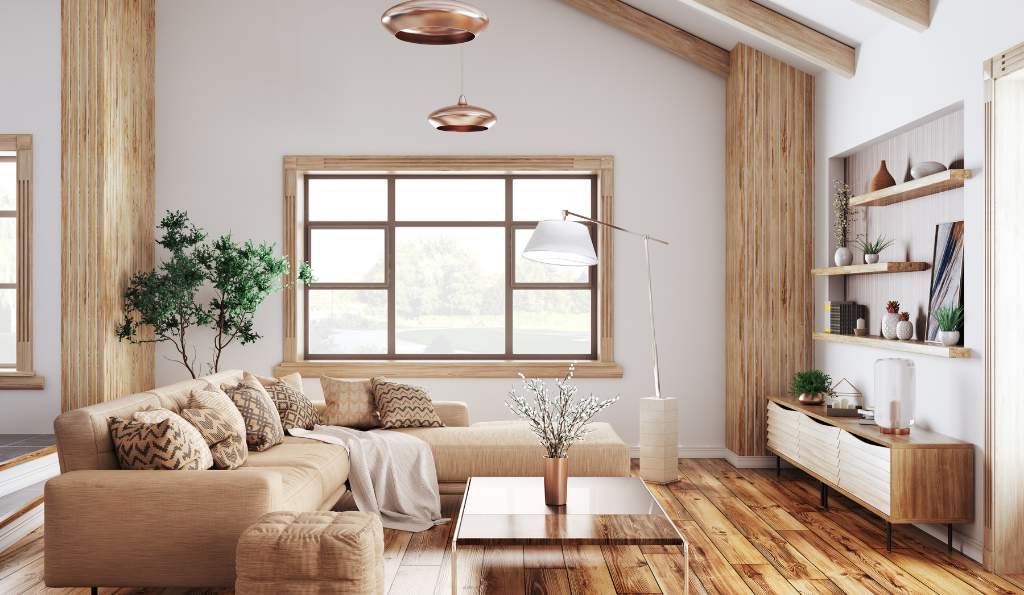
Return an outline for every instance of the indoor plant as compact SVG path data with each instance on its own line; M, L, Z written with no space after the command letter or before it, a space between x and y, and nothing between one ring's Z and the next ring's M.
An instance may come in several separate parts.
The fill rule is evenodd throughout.
M939 339L944 346L952 346L958 344L960 340L960 328L963 322L964 314L964 310L963 306L941 306L935 310L933 315L939 327Z
M829 375L820 370L814 369L796 372L793 376L791 383L791 392L797 395L800 402L806 404L821 404L831 392L832 380Z
M900 320L899 312L900 310L900 302L893 300L887 302L886 308L887 312L882 318L881 333L884 338L889 339L893 339L897 338L897 325Z
M852 253L847 246L847 241L849 221L849 201L852 195L849 185L836 179L833 184L835 191L833 201L833 236L837 247L834 256L835 266L849 266L852 262Z
M168 211L157 226L163 235L156 242L170 253L154 270L133 275L123 296L123 320L116 330L119 339L139 343L170 343L175 349L177 359L194 378L201 372L200 357L195 347L187 342L187 334L194 326L212 329L212 359L206 366L206 372L217 373L223 350L232 343L250 344L262 337L254 328L254 312L269 294L286 286L280 280L290 271L287 259L274 256L274 244L237 243L228 233L209 243L205 231L195 226L184 211ZM302 263L294 281L311 282L312 276L308 263ZM211 296L208 300L199 297L200 291Z
M899 315L899 321L896 327L897 339L904 341L912 339L914 333L914 329L913 325L910 321L910 316L908 312L901 312Z
M514 413L527 421L531 430L537 435L539 443L546 449L544 482L546 503L551 506L560 506L566 503L568 473L567 452L574 443L583 439L588 432L587 423L598 413L618 400L618 396L600 401L593 395L580 399L575 398L577 387L571 383L575 367L573 363L564 379L557 380L558 396L548 396L546 383L539 379L526 379L524 375L519 374L525 390L534 394L532 403L514 390L510 391L505 404Z
M860 248L863 253L864 262L867 264L873 264L878 262L880 253L894 244L894 240L888 239L880 235L874 241L869 240L863 235L859 235L856 240L856 245Z

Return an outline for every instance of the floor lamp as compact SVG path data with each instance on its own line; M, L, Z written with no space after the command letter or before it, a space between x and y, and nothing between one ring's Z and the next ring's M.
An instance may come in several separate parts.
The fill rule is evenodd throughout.
M562 210L562 220L540 221L523 252L523 257L541 263L563 266L592 266L598 263L589 229L583 223L568 220L569 216L637 236L643 239L644 256L647 268L647 283L652 343L651 350L653 364L654 396L640 399L640 475L644 480L655 483L670 483L678 480L678 427L677 398L664 398L661 393L658 351L656 333L651 268L649 247L651 240L667 246L666 241L572 212Z

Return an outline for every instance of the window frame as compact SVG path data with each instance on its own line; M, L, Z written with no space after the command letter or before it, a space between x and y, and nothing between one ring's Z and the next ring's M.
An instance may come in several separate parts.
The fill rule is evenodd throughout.
M303 351L306 360L412 360L416 361L551 360L596 361L598 357L598 267L588 267L588 281L581 283L520 282L515 279L515 234L517 230L534 229L539 221L514 220L514 181L520 179L590 179L590 213L599 213L597 175L584 173L517 174L438 174L408 173L374 174L335 174L310 174L303 176L304 213L309 213L309 184L312 179L383 179L387 181L387 219L383 221L336 221L303 219L303 254L306 261L312 261L312 231L320 229L355 230L382 230L384 234L385 273L383 282L317 282L303 286ZM470 357L457 354L398 354L396 347L397 324L396 299L396 235L399 228L459 228L500 228L504 231L505 259L504 352L494 354L477 354ZM336 353L329 354L311 353L309 346L309 291L332 290L375 290L387 292L387 353L380 354ZM514 297L515 291L586 290L590 292L590 351L586 353L560 354L554 353L520 354L514 352ZM480 221L472 220L398 220L396 212L396 181L404 179L488 179L504 181L504 215L502 219ZM597 236L594 224L585 222L596 245Z
M32 134L0 134L0 151L15 152L15 156L2 158L6 161L12 158L16 164L16 203L14 211L1 211L0 215L6 218L13 217L16 221L16 281L12 284L3 283L0 287L16 289L16 362L1 362L8 367L0 368L0 389L23 390L38 390L44 388L44 378L36 375L33 366L32 329L32 261L31 256L32 224L32 191L33 181Z
M340 358L332 354L308 354L305 329L308 312L307 288L291 285L283 293L283 322L282 363L275 367L275 374L299 373L305 377L333 376L362 378L384 374L396 378L515 378L519 372L536 377L563 376L569 363L575 360L577 378L622 378L622 368L614 361L613 338L612 234L609 228L590 226L598 249L599 266L591 268L588 284L575 285L573 289L595 287L591 290L592 352L583 359L578 355L526 355L494 354L465 359L462 355L416 354L356 354ZM600 155L577 156L284 156L283 161L284 211L284 253L293 271L308 252L308 236L306 224L308 179L319 177L407 178L468 177L500 178L555 177L592 177L592 207L597 217L612 222L613 157ZM537 284L514 281L514 250L507 250L506 312L512 305L510 292L523 289L557 289L566 284ZM393 251L394 233L394 182L389 182L389 222L356 222L358 226L385 227L386 241ZM534 226L534 222L507 222L510 190L506 187L506 219L486 223L506 229L506 243L514 240L515 230ZM479 222L428 221L420 224L431 227L475 225ZM393 259L386 264L386 284L373 283L375 289L386 289L394 278ZM393 302L394 291L389 291L389 302Z

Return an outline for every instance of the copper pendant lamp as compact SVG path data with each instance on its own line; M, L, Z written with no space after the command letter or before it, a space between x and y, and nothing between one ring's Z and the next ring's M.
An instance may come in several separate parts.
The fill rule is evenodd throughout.
M463 92L464 72L464 62L463 53L460 47L460 94L457 103L437 109L429 114L428 120L435 129L447 132L476 132L489 130L496 122L497 118L495 114L489 110L468 103Z
M388 9L381 17L382 25L399 39L407 42L431 45L442 45L459 44L473 40L489 23L488 17L479 9L469 4L455 0L407 0Z

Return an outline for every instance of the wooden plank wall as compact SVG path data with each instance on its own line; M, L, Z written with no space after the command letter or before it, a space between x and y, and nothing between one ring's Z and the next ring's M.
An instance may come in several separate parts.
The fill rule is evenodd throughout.
M62 411L152 388L154 381L154 345L138 346L119 342L113 331L120 317L121 296L131 273L153 267L154 189L154 65L155 13L154 0L62 0L62 337Z
M786 393L792 372L809 367L812 361L811 330L813 323L812 257L813 105L813 77L741 43L731 53L730 74L727 81L726 232L727 269L726 340L726 446L738 456L764 456L766 395Z

